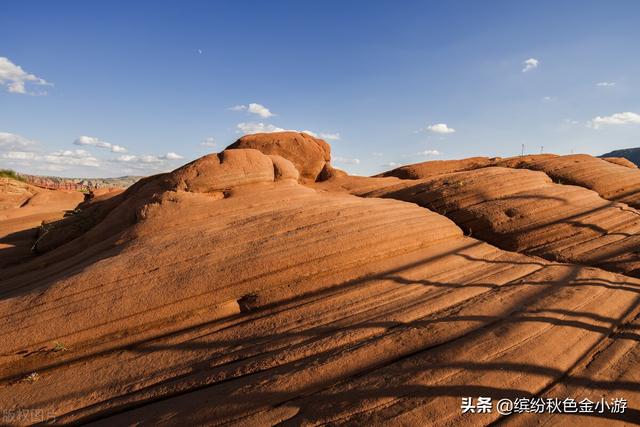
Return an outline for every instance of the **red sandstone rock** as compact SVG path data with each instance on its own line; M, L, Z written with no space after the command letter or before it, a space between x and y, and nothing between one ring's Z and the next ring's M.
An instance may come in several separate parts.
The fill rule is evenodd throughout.
M289 132L277 132L275 133L262 133L243 136L226 149L250 148L258 150L265 154L274 155L278 155L292 162L299 171L301 179L305 182L315 182L326 164L331 161L330 151L330 147L325 141L311 136L305 133Z

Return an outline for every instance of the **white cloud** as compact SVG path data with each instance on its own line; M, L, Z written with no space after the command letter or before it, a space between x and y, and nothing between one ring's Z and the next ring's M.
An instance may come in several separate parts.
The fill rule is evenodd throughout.
M248 112L259 115L260 117L264 118L268 118L274 115L268 108L260 104L256 103L250 103L248 107Z
M169 152L161 156L147 155L142 155L138 156L134 155L122 155L116 158L115 161L120 162L130 163L151 164L158 164L163 163L168 160L176 160L183 159L184 157L174 152Z
M611 82L603 81L604 82L600 82L596 83L596 86L601 87L612 87L616 85L616 83L615 82Z
M184 157L174 152L169 152L164 155L158 157L161 159L166 160L176 160L183 159Z
M59 172L67 170L68 167L55 164L39 164L34 166L36 171L55 172Z
M320 138L331 141L340 139L340 133L318 133L308 130L299 131L294 129L286 129L271 124L260 122L241 122L236 125L238 133L246 134L263 133L286 132L296 132L305 133L315 138Z
M428 156L439 156L441 153L437 150L423 150L425 151L418 152L417 155Z
M26 151L33 148L37 145L37 142L29 139L20 135L6 132L0 132L0 150L5 150Z
M135 163L144 163L148 164L153 163L161 163L164 161L160 157L151 155L142 155L138 156L134 155L122 155L115 159L120 162Z
M166 158L169 153L166 155L161 156L147 155L137 155L127 154L119 156L116 158L109 161L117 164L119 169L125 173L130 174L150 174L169 171L171 169L170 162ZM116 167L112 165L112 169Z
M0 133L0 159L12 164L23 167L31 167L36 170L57 171L61 171L70 166L76 166L99 167L102 163L87 151L83 149L69 150L61 150L46 154L41 153L36 147L37 143L19 135L4 133Z
M372 152L371 155L375 157L383 157L383 153L381 152Z
M338 133L326 133L322 132L318 134L318 133L308 130L303 130L302 133L306 133L314 137L315 138L320 138L329 141L339 140L340 138L340 134Z
M438 124L431 125L427 127L427 131L428 130L435 133L442 134L450 134L455 132L455 129L448 127L447 124L442 123L438 123Z
M355 165L360 164L360 160L357 158L353 158L353 159L337 156L333 157L332 156L332 161L336 163L346 164L350 164Z
M578 125L580 122L576 120L568 118L567 118L563 120L564 122L565 123L571 125Z
M267 124L260 122L242 122L237 124L237 128L239 132L246 134L261 133L265 133L280 132L285 131L285 129L269 124Z
M208 147L214 147L217 145L214 138L212 137L206 137L200 144L200 145Z
M47 163L62 165L99 167L100 163L98 159L94 157L88 152L86 150L78 149L76 150L63 150L57 151L43 157L43 160Z
M248 105L237 105L229 108L229 110L234 111L246 111L250 113L255 114L263 118L268 118L274 116L274 115L268 108L261 104L257 103L251 103Z
M19 166L30 166L32 161L38 159L37 148L37 142L20 135L6 132L0 132L0 159L4 165Z
M35 93L33 92L27 92L25 85L29 83L42 86L51 85L51 84L40 78L32 74L26 72L19 66L13 63L7 57L0 57L0 85L3 85L7 87L8 92L21 94L40 95L45 95L46 92Z
M543 101L549 102L554 101L558 98L551 96L545 96L544 98L543 96Z
M160 157L151 155L143 155L138 157L138 160L143 163L160 163L163 161Z
M587 123L587 126L598 130L601 126L610 125L639 124L640 124L640 115L632 112L623 112L621 113L616 113L612 115L608 116L597 116Z
M338 140L341 138L339 133L320 133L319 137L323 139L329 141Z
M530 58L521 63L525 66L524 67L521 72L527 72L538 67L540 62L536 59L534 58Z
M391 162L386 163L381 166L384 167L388 167L395 168L403 165L401 164L403 163L399 163L391 161Z
M108 169L109 173L116 171L129 173L133 171L140 174L156 173L165 168L171 168L172 162L184 158L180 155L172 151L158 156L152 155L145 155L123 154L122 147L102 141L97 138L84 136L77 139L75 144L82 146L76 149L64 149L47 153L42 152L37 148L38 143L21 136L5 132L0 132L0 163L11 167L23 169L28 168L33 171L65 172L67 174L94 174L99 172L90 172L82 171L81 167ZM116 158L107 160L95 157L86 147L94 147L109 148L111 152L120 154Z
M118 153L126 153L128 150L124 147L100 140L99 138L87 136L81 136L73 142L74 145L85 146L93 146L110 149L111 152Z
M36 154L32 152L14 151L7 151L9 152L0 153L0 159L15 160L32 160L36 158Z
M128 150L125 148L121 146L113 144L111 147L111 151L115 153L126 153Z
M137 156L133 155L122 155L115 159L118 161L123 162L132 162L137 160Z
M57 156L74 157L83 158L87 158L91 157L91 153L83 149L76 149L74 150L61 150L51 153L53 155Z
M89 145L107 148L112 144L99 140L98 138L87 136L80 136L80 137L76 139L73 143L75 145Z

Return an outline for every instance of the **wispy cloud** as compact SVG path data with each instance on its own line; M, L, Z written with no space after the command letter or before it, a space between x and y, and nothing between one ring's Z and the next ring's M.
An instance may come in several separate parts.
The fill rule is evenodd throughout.
M304 130L300 131L295 129L288 129L262 122L241 122L236 125L237 132L245 135L249 134L260 133L289 132L298 132L305 133L315 138L319 138L330 141L340 140L340 133L328 133L320 132L320 133L309 130Z
M30 163L30 161L38 159L38 142L17 134L6 132L0 132L0 159L4 165L22 165Z
M184 156L178 154L174 152L169 152L164 155L158 157L161 159L166 160L177 160L184 159Z
M330 141L340 140L340 134L336 132L317 132L305 129L305 130L286 129L269 123L261 122L249 122L241 122L236 125L237 132L242 134L265 133L281 132L285 131L306 133L316 138L321 138ZM245 111L250 114L254 114L262 118L269 118L275 116L266 106L256 103L251 103L247 105L241 104L230 107L229 110L238 112Z
M390 161L392 162L388 162L382 165L381 166L381 167L390 168L394 168L399 167L403 165L402 163L397 163L399 162Z
M80 149L76 150L60 150L47 154L43 154L38 152L16 151L12 151L0 152L0 159L10 162L15 165L31 165L32 161L37 163L35 167L41 170L57 170L55 171L65 170L65 166L99 167L101 163L98 159L85 150ZM54 165L57 167L51 168L46 165Z
M46 92L28 92L26 88L27 84L42 86L52 86L47 81L23 70L20 66L15 64L5 57L0 57L0 85L6 86L8 92L20 94L39 95L46 95Z
M273 116L274 114L266 107L260 104L256 103L250 103L248 107L248 112L254 114L255 114L263 118L268 118Z
M603 126L617 125L634 124L640 124L640 115L636 113L632 112L622 112L620 113L616 113L609 116L597 116L587 123L587 126L597 130Z
M530 58L526 60L521 64L525 67L522 68L522 73L527 72L537 68L539 66L539 62L536 58Z
M604 82L600 82L596 83L596 86L601 87L612 87L616 85L616 82L612 82L602 81Z
M102 141L94 137L80 137L73 143L83 147L96 147L108 149L120 156L110 159L100 158L84 148L58 150L51 152L44 152L37 141L32 140L23 136L6 132L0 132L0 165L6 165L13 168L28 168L34 171L39 171L73 173L80 173L78 168L101 168L111 174L115 171L122 172L129 172L134 171L141 174L156 173L174 165L185 157L173 151L160 155L139 155L124 153L119 146ZM87 172L93 175L97 172Z
M426 156L439 156L441 153L437 150L423 150L425 151L418 152L417 155Z
M104 141L100 140L99 138L88 136L81 136L73 142L74 145L85 146L92 146L109 149L111 152L118 153L126 153L128 150L124 147Z
M212 147L218 146L217 145L214 138L212 137L206 137L200 144L201 146Z
M138 156L125 154L118 157L114 160L121 162L134 162L138 160Z
M455 129L449 127L447 124L443 123L439 123L437 124L431 125L426 128L428 130L434 133L441 134L450 134L456 132Z
M275 115L265 106L261 104L257 103L251 103L247 105L237 105L229 108L229 110L234 111L246 111L249 113L255 114L263 118L269 118Z
M85 150L81 149L74 150L60 150L44 156L44 161L48 163L71 166L76 166L99 167L101 164L98 159Z
M163 155L158 156L150 155L130 155L126 154L118 157L115 160L119 162L136 163L148 164L157 163L162 163L167 160L179 160L184 158L184 157L174 152L170 152Z
M0 150L4 151L13 150L31 151L30 149L36 148L37 142L20 135L6 132L0 132Z
M340 133L322 133L322 132L319 134L320 138L321 138L325 140L330 141L340 140L341 138Z
M339 140L340 138L340 134L338 133L326 133L322 132L318 133L308 130L303 130L300 132L305 133L306 133L316 138L320 138L329 141Z
M127 173L145 174L161 172L170 170L173 162L167 159L167 155L158 156L146 154L144 155L139 155L125 154L109 161L113 164L112 168L120 168Z
M339 156L335 156L333 157L332 158L332 162L339 163L339 164L356 165L360 164L360 160L357 158L348 158Z
M264 133L281 132L286 129L275 126L271 124L266 124L262 122L241 122L236 125L237 129L240 133L247 134L260 133Z

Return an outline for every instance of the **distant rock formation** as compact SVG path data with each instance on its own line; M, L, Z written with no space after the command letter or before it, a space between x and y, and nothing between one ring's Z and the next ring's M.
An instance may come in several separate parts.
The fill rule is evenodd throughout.
M640 146L635 148L619 149L604 154L599 157L604 159L608 161L612 161L611 158L622 158L626 159L631 162L637 166L640 165ZM612 162L620 164L619 162L614 161Z
M95 189L116 188L127 188L143 177L137 176L126 176L114 178L70 178L21 174L20 177L30 184L38 187L52 189L84 191L91 191Z

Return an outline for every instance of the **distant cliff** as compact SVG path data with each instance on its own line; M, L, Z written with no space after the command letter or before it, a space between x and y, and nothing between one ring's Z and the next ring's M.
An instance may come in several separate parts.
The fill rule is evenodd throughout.
M114 178L67 178L47 176L28 175L20 174L20 177L30 184L40 187L54 189L58 189L86 191L103 188L127 188L143 177L139 176L126 176Z

